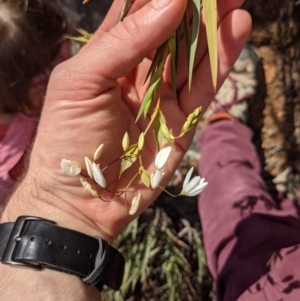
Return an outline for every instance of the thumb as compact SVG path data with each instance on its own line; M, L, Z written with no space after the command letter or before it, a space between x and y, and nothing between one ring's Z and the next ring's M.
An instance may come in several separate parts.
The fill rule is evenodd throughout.
M157 48L165 41L169 38L179 25L184 13L186 6L186 0L153 0L141 8L141 9L126 17L123 22L118 23L108 31L102 34L84 47L77 55L57 68L56 73L57 84L63 80L64 84L64 88L68 89L67 84L70 83L70 88L74 90L75 81L80 86L85 82L85 88L88 81L90 87L98 86L99 91L93 90L92 94L108 89L109 87L101 87L101 83L106 79L115 80L125 75L140 63L146 56ZM67 70L64 78L59 78L64 75L63 69Z

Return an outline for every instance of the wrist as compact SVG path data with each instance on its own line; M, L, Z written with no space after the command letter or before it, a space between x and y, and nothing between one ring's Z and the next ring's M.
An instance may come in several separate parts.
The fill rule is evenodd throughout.
M72 205L70 202L76 203L79 200L74 200L74 194L69 193L65 190L64 193L55 193L55 186L59 187L58 183L55 185L51 183L43 177L38 178L36 173L29 171L24 178L11 197L1 216L1 223L10 222L15 222L19 216L24 215L35 216L55 221L60 226L80 232L93 237L100 237L112 244L115 239L103 231L91 220L79 210L78 210L76 205Z
M35 216L55 221L59 227L70 229L87 235L92 238L96 236L108 240L106 235L101 232L90 220L86 218L73 208L67 205L69 203L53 194L39 183L35 182L35 185L27 185L34 182L30 172L28 173L11 198L5 209L0 223L15 222L20 215L24 215ZM26 267L22 269L2 264L0 268L1 274L8 273L12 279L17 279L12 283L8 281L5 285L11 291L17 292L12 296L8 293L11 300L17 300L21 295L25 296L29 294L27 299L23 298L25 300L34 300L30 297L30 292L35 289L36 282L41 288L45 285L48 290L42 290L36 294L36 300L52 300L53 296L56 296L56 292L64 291L67 286L70 295L67 299L78 300L99 300L100 292L96 287L84 284L80 277L46 269L40 271L36 271ZM29 277L33 281L19 287L16 286L18 282L21 283ZM53 247L64 245L65 239L61 242L53 241ZM60 235L57 237L66 237L70 242L70 237L67 233L66 235ZM86 243L79 246L86 246L87 250L91 250ZM69 245L77 250L74 244ZM60 300L59 294L55 300ZM66 299L65 292L62 297ZM109 250L107 254L111 254L111 250ZM35 187L40 187L37 191ZM122 268L120 264L120 274ZM53 233L52 231L47 233Z

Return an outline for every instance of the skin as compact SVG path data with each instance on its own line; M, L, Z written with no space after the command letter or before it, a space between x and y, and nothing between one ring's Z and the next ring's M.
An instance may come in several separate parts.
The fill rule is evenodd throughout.
M158 0L150 2L143 0L137 0L127 18L121 23L115 24L123 1L115 0L107 17L90 42L74 57L56 67L51 76L37 135L32 151L28 170L21 183L11 198L2 215L1 222L15 221L19 215L33 215L54 220L61 226L77 230L92 236L100 236L111 243L131 220L135 218L151 204L160 192L144 188L139 179L134 181L127 196L129 203L139 189L144 197L137 214L129 216L125 208L123 196L110 203L106 203L94 198L82 188L78 178L66 177L60 170L60 162L62 158L78 161L84 166L84 156L92 157L93 153L100 143L104 143L104 149L100 159L101 167L108 165L122 154L121 141L126 130L129 134L131 142L135 142L150 120L141 118L135 125L135 118L145 90L143 83L151 61L151 53L171 35L181 21L186 4L186 0ZM0 294L4 300L27 300L99 300L99 291L95 288L84 285L79 278L49 270L39 272L26 268L16 268L0 265L0 273L4 276L0 283ZM177 83L179 103L173 102L169 79L166 74L163 87L161 108L165 114L168 125L174 135L178 134L188 114L201 105L206 109L215 93L211 82L209 60L205 38L205 30L200 29L199 50L197 54L191 94L188 90L186 72L181 72ZM251 20L247 13L238 9L244 1L238 0L218 0L218 46L219 58L218 87L224 81L245 43L251 27ZM177 141L165 168L162 185L167 184L183 157L191 142L194 132L190 131L185 137ZM110 190L118 191L124 188L137 170L126 172L118 182L118 164L112 164L104 173ZM152 135L146 135L142 160L145 167L151 172L154 168L154 159L157 152ZM112 198L111 194L103 193L104 198ZM168 6L160 7L168 2Z

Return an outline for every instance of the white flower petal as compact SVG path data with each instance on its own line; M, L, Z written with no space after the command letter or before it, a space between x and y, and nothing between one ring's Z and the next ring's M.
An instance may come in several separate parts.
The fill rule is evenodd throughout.
M151 187L152 189L156 189L159 185L162 179L163 175L164 174L162 170L158 169L154 171L151 175Z
M188 183L186 187L186 191L191 191L196 187L199 185L201 178L198 176L194 176L196 177L193 177L189 183Z
M81 173L81 167L79 163L75 161L73 161L66 159L62 159L61 162L61 169L63 173L69 176L73 176L74 177Z
M106 181L104 177L100 168L100 164L96 164L94 161L92 164L92 168L93 176L95 181L100 187L105 188L106 188Z
M193 172L193 168L194 169L192 166L186 175L185 179L183 183L183 190L186 190L186 188L190 180L191 176Z
M165 148L164 148L160 150L156 156L155 161L156 170L157 169L162 169L165 165L171 153L172 149L172 147L170 146Z
M92 167L92 163L91 160L87 157L84 157L86 167L87 171L88 174L91 179L95 179L93 177Z
M201 193L207 185L209 183L203 183L199 185L192 190L190 191L189 192L188 196L195 196Z

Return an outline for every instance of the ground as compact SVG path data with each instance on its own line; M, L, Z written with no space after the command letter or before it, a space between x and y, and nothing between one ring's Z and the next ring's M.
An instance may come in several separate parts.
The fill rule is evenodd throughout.
M300 186L300 31L300 5L296 5L296 1L262 0L249 1L245 2L244 8L249 11L253 19L253 29L248 41L256 45L261 61L260 83L255 103L250 107L250 119L249 124L254 132L254 142L261 159L263 170L263 176L272 194L285 194L296 201L300 198L296 188ZM102 300L123 300L134 301L143 300L148 301L171 300L214 300L215 296L213 288L214 284L205 264L205 254L201 239L201 228L197 210L197 200L192 198L182 198L174 199L163 193L154 204L126 231L116 244L127 258L127 264L123 287L119 293L107 292ZM197 166L197 158L193 155L186 157L180 168L180 172L184 175L190 166ZM100 11L92 10L96 21L101 20L105 10L109 7L109 0L102 2L104 6ZM77 11L81 10L80 1L70 0L56 0L65 4L75 1L77 6ZM175 182L168 188L172 191L176 191L181 183ZM80 18L76 17L77 25Z

